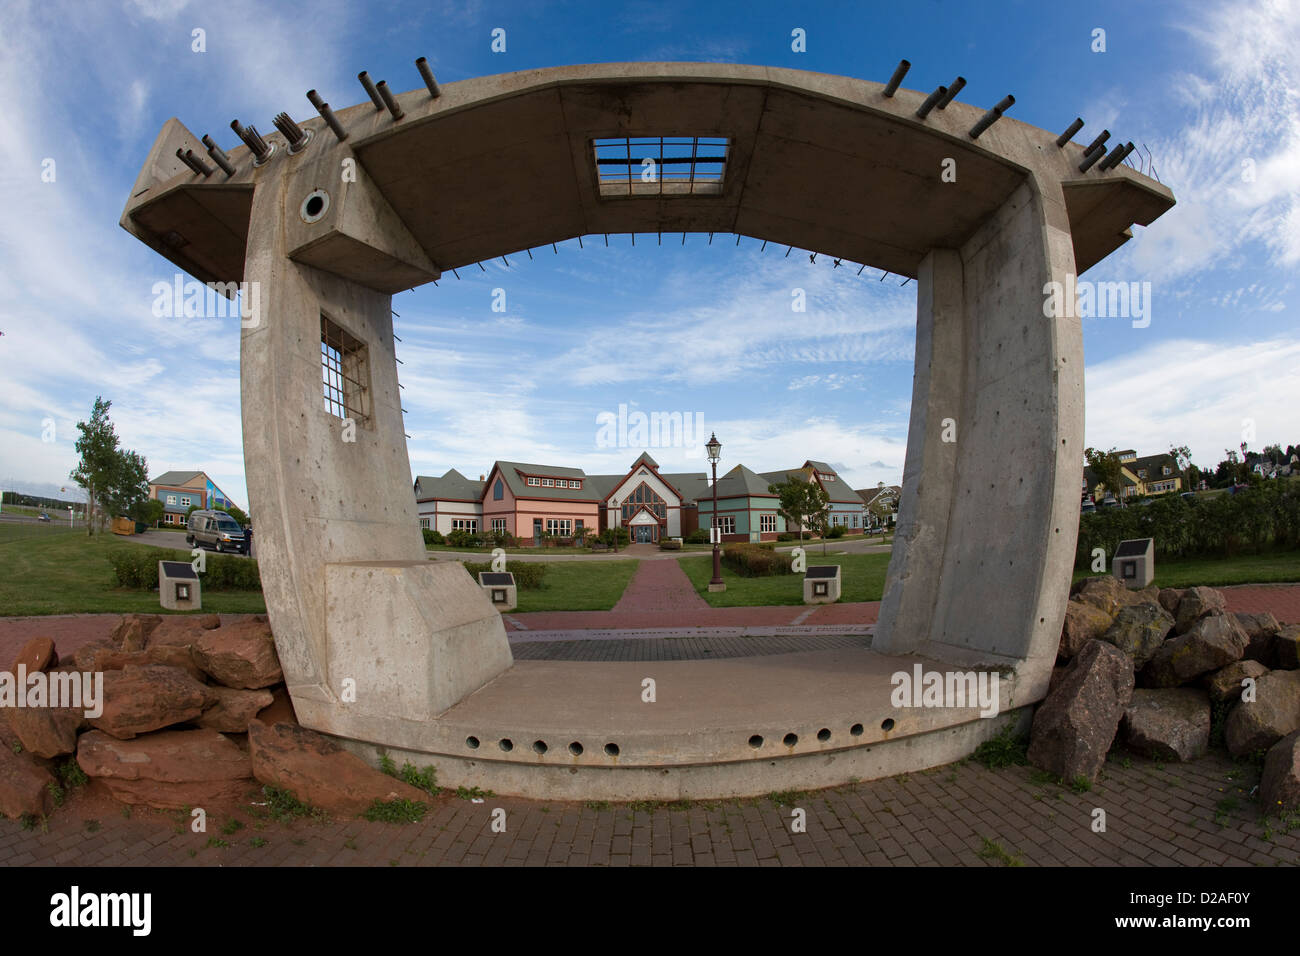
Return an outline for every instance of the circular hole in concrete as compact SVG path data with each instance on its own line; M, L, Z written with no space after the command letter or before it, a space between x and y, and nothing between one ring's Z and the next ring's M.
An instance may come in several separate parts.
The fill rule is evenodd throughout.
M504 738L499 741L499 749L507 753L513 749L513 744L511 740L507 738Z
M891 718L886 718L881 725L881 729L887 732L892 730L895 725L895 721Z
M611 742L606 744L604 748L604 751L608 756L615 757L619 756L620 752L620 747L616 744Z
M861 723L855 723L850 729L851 736L861 736L865 730Z
M817 735L817 739L821 742L826 742L830 740L831 736L831 731L827 728L822 728Z
M470 736L466 738L466 745L471 749L478 749L480 745L480 742L478 738L474 736Z
M584 751L583 745L579 742L575 741L570 743L568 748L570 753L573 755L581 755Z
M787 733L783 739L784 746L793 747L798 743L798 736L794 733Z
M762 747L764 740L762 736L755 734L749 738L749 744L754 750Z
M539 754L545 754L549 748L545 741L538 740L533 743L533 750Z
M305 223L312 224L318 222L323 218L329 207L329 195L324 189L313 190L303 201L300 210L300 216Z

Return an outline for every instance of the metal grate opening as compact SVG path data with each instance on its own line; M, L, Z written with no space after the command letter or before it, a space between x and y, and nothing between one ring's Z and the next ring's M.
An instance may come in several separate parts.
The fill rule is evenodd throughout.
M330 414L342 419L350 418L360 424L368 419L369 400L368 391L368 376L365 345L321 314L321 356L324 409Z
M600 138L593 141L593 156L600 195L605 198L721 195L730 141L723 137L674 136Z

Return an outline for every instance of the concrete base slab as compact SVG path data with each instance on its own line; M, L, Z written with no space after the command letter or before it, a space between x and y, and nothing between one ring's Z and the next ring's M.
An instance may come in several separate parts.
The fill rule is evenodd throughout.
M614 799L721 796L763 793L789 786L828 786L958 760L1000 727L998 717L984 717L976 700L949 700L942 706L895 706L896 674L947 673L952 665L914 655L882 655L865 648L840 648L767 657L698 661L589 663L561 661L521 661L433 722L354 721L350 747L377 764L379 752L388 752L399 762L438 766L441 781L536 797L573 794ZM996 712L1001 715L1034 701L1016 691L1020 683L1010 661L989 659L970 671L985 673L991 689L996 674Z

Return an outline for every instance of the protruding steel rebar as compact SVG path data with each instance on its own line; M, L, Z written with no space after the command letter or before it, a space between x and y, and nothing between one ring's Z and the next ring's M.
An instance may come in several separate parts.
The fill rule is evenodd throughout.
M1088 146L1085 150L1085 155L1088 155L1099 149L1102 149L1110 134L1109 130L1104 129Z
M1097 168L1101 171L1107 171L1117 167L1135 148L1134 144L1130 141L1125 144L1117 145L1101 162Z
M899 63L889 81L883 90L882 95L886 97L892 97L898 88L906 74L910 68L910 62L903 58Z
M254 126L242 126L238 120L232 120L231 127L254 155L254 164L259 166L266 162L275 150L274 144L268 144L258 132Z
M1004 111L1012 106L1015 101L1014 96L1009 94L997 104L986 112L969 132L971 138L976 139L1003 115Z
M328 103L324 102L316 90L309 90L306 95L309 100L319 113L339 141L345 140L348 134L343 128L330 108Z
M289 145L289 153L295 154L301 151L309 143L311 136L310 131L306 131L301 127L285 112L281 112L273 118L273 123L278 131L284 136Z
M947 90L944 86L939 86L933 91L916 111L915 115L919 118L925 118L928 114L946 94Z
M967 81L961 76L957 76L953 82L948 86L947 91L940 99L936 106L937 109L942 110L947 106L964 87Z
M377 89L385 105L395 121L403 119L404 113L398 104L385 81L380 81L377 85Z
M414 62L430 92L432 98L437 98L441 95L441 91L429 66L425 57L420 57Z
M1063 148L1080 129L1085 125L1082 118L1076 118L1056 140L1056 144L1059 148Z
M219 167L225 172L227 176L233 176L236 171L235 167L230 162L228 157L209 135L205 134L201 139L209 155L216 164Z
M373 103L377 111L384 109L384 103L379 94L367 71L361 71L358 75L358 79Z
M210 176L213 169L201 160L194 156L193 151L188 149L184 150L178 148L175 155L194 172L205 177Z

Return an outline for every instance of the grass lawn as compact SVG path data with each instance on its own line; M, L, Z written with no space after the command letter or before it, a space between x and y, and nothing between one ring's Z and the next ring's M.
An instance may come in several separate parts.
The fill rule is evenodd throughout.
M741 577L723 566L722 575L728 590L717 593L708 593L707 585L712 576L712 561L683 561L680 565L697 591L713 607L759 606L766 605L799 605L803 603L803 576L798 574L751 578ZM822 559L819 553L809 552L808 564L837 564L842 566L842 602L860 602L881 600L890 554L831 554Z
M1156 559L1154 584L1159 587L1219 586L1239 584L1300 582L1300 550L1238 555L1232 558L1206 557L1175 560ZM1074 572L1074 581L1096 575L1089 569Z
M157 592L119 589L106 554L111 547L135 547L110 534L87 536L84 528L74 529L49 525L15 524L0 527L0 615L8 616L104 612L172 613L161 610ZM265 606L261 593L244 591L204 592L202 596L204 613L264 613Z
M516 612L610 610L621 597L638 565L638 560L611 560L602 562L560 562L548 563L543 588L536 590L519 589Z

